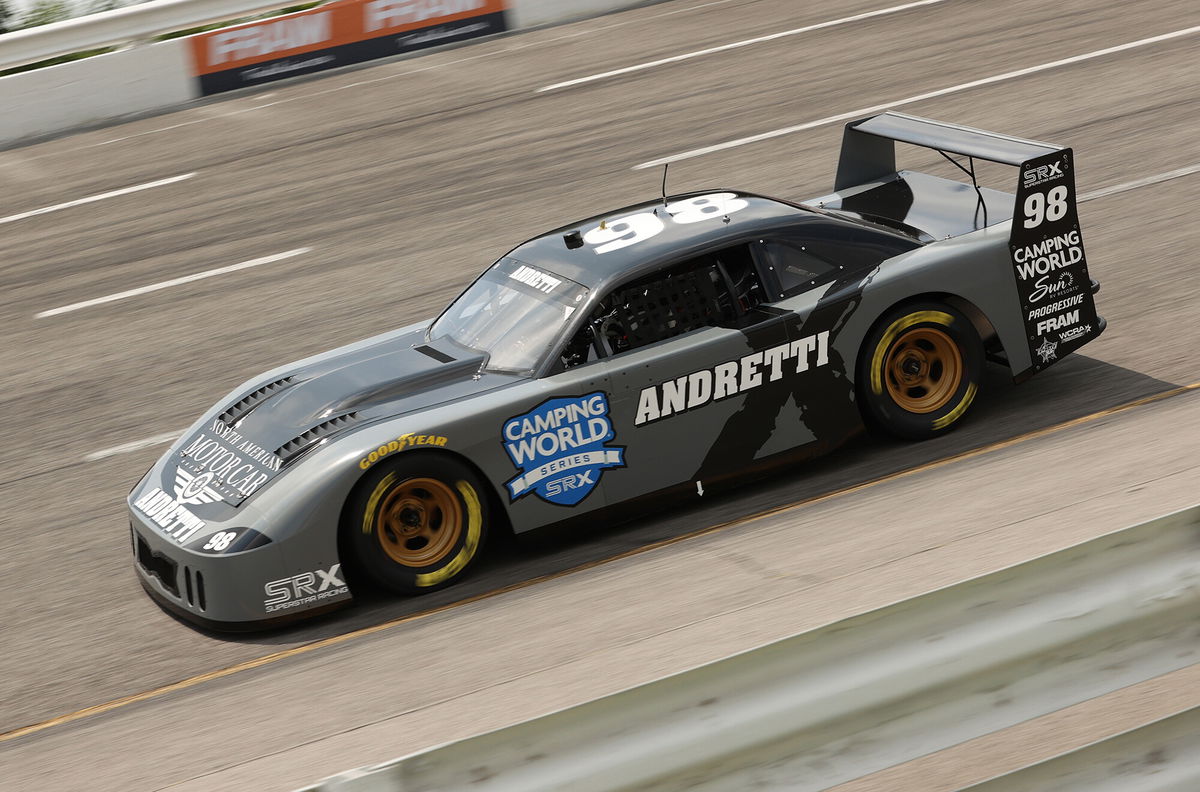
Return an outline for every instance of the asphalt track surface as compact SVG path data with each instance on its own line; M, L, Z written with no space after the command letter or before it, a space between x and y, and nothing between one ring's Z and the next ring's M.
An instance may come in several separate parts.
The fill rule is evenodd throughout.
M972 87L971 82L1196 27L1200 14L1192 2L940 2L550 90L544 86L888 7L887 2L676 1L326 76L0 152L0 315L3 454L0 458L0 763L17 789L281 788L565 705L1095 535L1196 501L1200 394L1200 325L1194 205L1199 179L1197 31ZM936 91L940 96L897 106L906 111L1075 147L1084 236L1108 331L1098 342L1018 388L996 368L969 422L950 436L917 446L865 438L815 464L627 524L496 551L478 574L455 589L408 601L371 598L330 618L276 633L231 639L199 632L170 618L145 598L131 570L123 496L164 447L149 441L180 429L234 385L265 368L432 315L496 255L541 230L657 193L659 174L636 164ZM671 190L729 186L800 199L829 191L840 143L840 121L676 162ZM292 256L47 316L52 310L302 248ZM912 783L960 784L979 761L964 758ZM837 580L857 582L837 607L796 593ZM981 544L982 527L997 521L1045 530ZM741 518L848 489L844 494L743 524ZM793 598L786 612L758 608L778 585ZM1166 689L1163 706L1184 704L1195 679ZM188 174L187 178L75 205L80 199ZM1092 728L1129 726L1115 715L1089 715ZM925 553L938 562L917 571L899 562ZM320 758L271 763L309 745ZM509 701L502 685L537 679ZM643 640L636 663L613 653ZM935 171L942 166L918 153L909 165ZM720 603L725 622L692 612ZM689 624L687 643L662 639ZM865 484L945 459L911 475ZM1035 501L1038 517L1012 517ZM573 684L551 671L571 664ZM469 703L490 690L489 709Z

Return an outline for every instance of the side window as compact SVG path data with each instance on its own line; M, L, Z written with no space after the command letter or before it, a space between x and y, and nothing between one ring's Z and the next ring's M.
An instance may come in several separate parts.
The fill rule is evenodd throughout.
M770 262L776 273L783 294L792 294L817 285L826 280L829 275L839 269L838 265L820 255L807 244L799 240L764 240L762 244Z
M744 244L700 256L667 270L616 289L602 301L589 320L564 348L561 360L563 368L569 368L638 348L709 326L735 326L746 313L765 301L766 297L749 246Z
M739 245L716 252L715 256L719 269L726 280L738 313L746 313L767 300L748 245Z
M601 346L607 354L619 354L705 327L732 322L736 314L716 256L704 256L651 277L617 289L602 305L594 324Z
M594 361L599 359L599 347L597 343L596 329L593 321L584 324L564 347L560 359L562 369L568 369Z
M784 233L781 237L763 241L762 246L777 275L783 295L788 295L826 283L842 271L855 271L873 268L885 260L919 246L918 242L897 235L845 223L825 220L815 220L804 223L803 228Z

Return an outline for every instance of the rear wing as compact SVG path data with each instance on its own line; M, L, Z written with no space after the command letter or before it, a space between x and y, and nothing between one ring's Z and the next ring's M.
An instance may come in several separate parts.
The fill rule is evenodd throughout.
M1047 155L1056 154L1064 149L1057 145L1018 138L959 125L931 120L894 112L888 112L848 124L845 129L834 191L885 178L897 172L894 142L903 142L946 153L1016 166Z
M975 181L974 158L1018 167L1019 172L1008 245L1029 347L1035 373L1100 334L1104 322L1097 316L1084 251L1077 211L1072 149L890 111L846 125L835 183L836 192L873 182L897 179L894 143L901 142L936 150L967 174L985 214L984 193ZM949 155L967 156L969 165L964 166Z

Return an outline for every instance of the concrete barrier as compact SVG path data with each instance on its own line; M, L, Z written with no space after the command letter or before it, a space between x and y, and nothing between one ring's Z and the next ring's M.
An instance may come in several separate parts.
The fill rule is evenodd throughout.
M183 38L129 49L0 78L0 144L51 134L75 127L113 120L129 114L142 113L180 105L199 96L199 91L188 67Z
M756 789L821 790L1190 665L1197 658L1196 614L1200 612L1200 512L1198 506L1022 564L561 712L326 780L305 792L421 792L459 788L483 792L587 792Z
M319 57L245 58L229 65L243 67L223 75L198 66L192 37L147 45L0 78L0 146L9 146L79 127L119 119L130 114L166 110L214 92L374 58L391 56L418 48L439 46L502 29L514 30L576 19L644 4L650 0L491 0L490 5L505 7L492 15L488 25L471 24L471 19L455 22L457 30L431 20L429 29L437 35L425 35L419 22L410 36L381 35L376 41L342 42L340 27L329 32L331 49L319 50ZM287 6L286 0L155 0L144 4L21 31L0 35L0 69L55 56ZM383 7L389 18L426 17L407 3L370 0L370 7ZM230 28L230 35L252 36L254 28L279 25L275 20ZM329 6L328 15L347 15L346 2ZM242 41L248 50L261 45L261 41ZM277 44L277 34L263 38ZM482 4L460 3L466 9ZM309 15L326 14L320 7ZM221 33L205 33L209 40Z
M600 14L623 8L650 4L662 0L513 0L511 12L513 18L512 27L518 29L563 22Z

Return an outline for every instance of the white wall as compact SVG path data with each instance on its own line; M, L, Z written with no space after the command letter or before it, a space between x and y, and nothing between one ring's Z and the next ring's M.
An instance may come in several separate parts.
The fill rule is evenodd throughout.
M27 137L51 133L110 119L127 114L168 107L186 102L199 96L194 79L188 73L189 56L183 39L175 39L0 78L0 144L15 142Z
M511 0L510 24L512 28L517 29L558 22L563 22L609 11L646 4L652 0Z
M190 55L186 39L181 38L0 78L0 145L9 145L36 136L66 131L76 127L117 119L128 114L169 108L199 97L196 81L190 74ZM509 27L514 30L580 18L644 4L649 0L510 0Z

